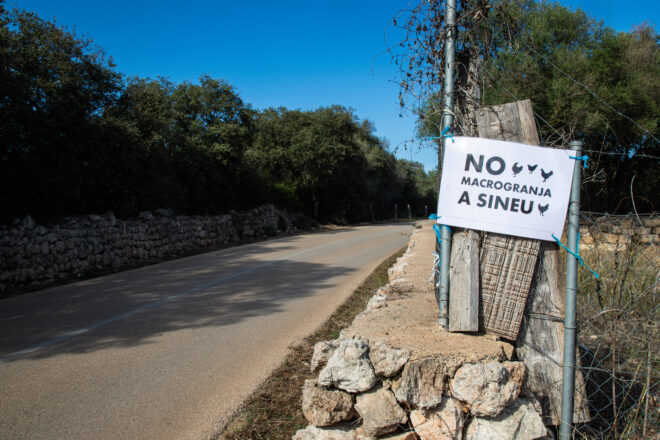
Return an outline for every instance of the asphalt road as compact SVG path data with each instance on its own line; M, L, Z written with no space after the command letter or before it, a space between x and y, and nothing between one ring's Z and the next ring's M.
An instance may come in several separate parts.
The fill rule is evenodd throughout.
M289 346L317 328L381 261L406 244L412 226L403 224L352 227L328 233L299 235L212 252L0 301L0 439L177 439L202 439L212 435L259 383L283 360Z

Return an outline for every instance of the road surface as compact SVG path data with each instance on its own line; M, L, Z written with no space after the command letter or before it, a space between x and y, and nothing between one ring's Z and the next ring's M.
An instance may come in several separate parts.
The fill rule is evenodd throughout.
M283 360L289 346L316 329L382 260L406 244L412 226L399 224L355 227L319 234L304 234L212 252L0 301L0 439L198 439L211 436L265 377Z

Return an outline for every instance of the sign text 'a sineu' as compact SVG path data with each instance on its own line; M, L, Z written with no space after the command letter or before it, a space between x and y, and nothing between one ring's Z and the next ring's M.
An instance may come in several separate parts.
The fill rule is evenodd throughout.
M553 240L552 236L561 237L566 216L575 161L571 156L575 156L575 151L546 148L496 140L478 138L456 137L453 142L446 141L438 206L438 223L460 227L544 240Z

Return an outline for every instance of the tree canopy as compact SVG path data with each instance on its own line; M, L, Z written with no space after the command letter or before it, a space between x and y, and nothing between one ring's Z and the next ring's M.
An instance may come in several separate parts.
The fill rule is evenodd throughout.
M496 1L467 0L459 2L457 50L456 132L475 135L470 109L480 105L491 105L525 99L532 101L543 145L564 146L571 140L581 139L589 153L591 166L585 180L583 208L603 211L628 210L632 208L630 201L631 183L638 208L647 211L659 208L660 201L656 188L660 186L660 51L657 31L647 24L642 24L627 32L617 32L579 10L571 10L557 3L532 0ZM440 131L441 112L442 60L444 56L444 0L418 2L398 23L408 34L394 53L395 59L402 67L401 92L402 104L421 108L419 130L422 136L437 135Z
M243 101L233 86L224 80L203 76L198 81L175 84L166 78L127 78L117 71L110 58L88 38L83 38L30 12L19 10L6 11L0 0L0 205L0 222L5 223L28 214L45 223L68 215L113 210L118 216L136 215L139 211L165 207L189 214L217 213L272 202L322 220L353 221L393 217L394 204L410 204L417 215L424 214L424 205L434 205L434 193L420 164L396 159L368 121L360 121L349 108L335 105L308 111L279 108L256 111Z

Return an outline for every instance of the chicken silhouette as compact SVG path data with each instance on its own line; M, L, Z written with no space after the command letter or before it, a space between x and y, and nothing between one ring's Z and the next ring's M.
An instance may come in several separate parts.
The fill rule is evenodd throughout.
M532 174L538 166L538 164L533 165L529 165L529 163L527 166L530 174Z
M549 206L549 204L544 205L540 205L539 203L538 208L539 210L541 215L544 216L544 213L548 210Z
M543 182L544 182L553 175L553 171L546 172L545 170L541 169L541 174L543 178Z
M512 168L513 174L514 172L513 177L514 177L523 170L523 166L519 165L518 166L518 162L515 162Z

